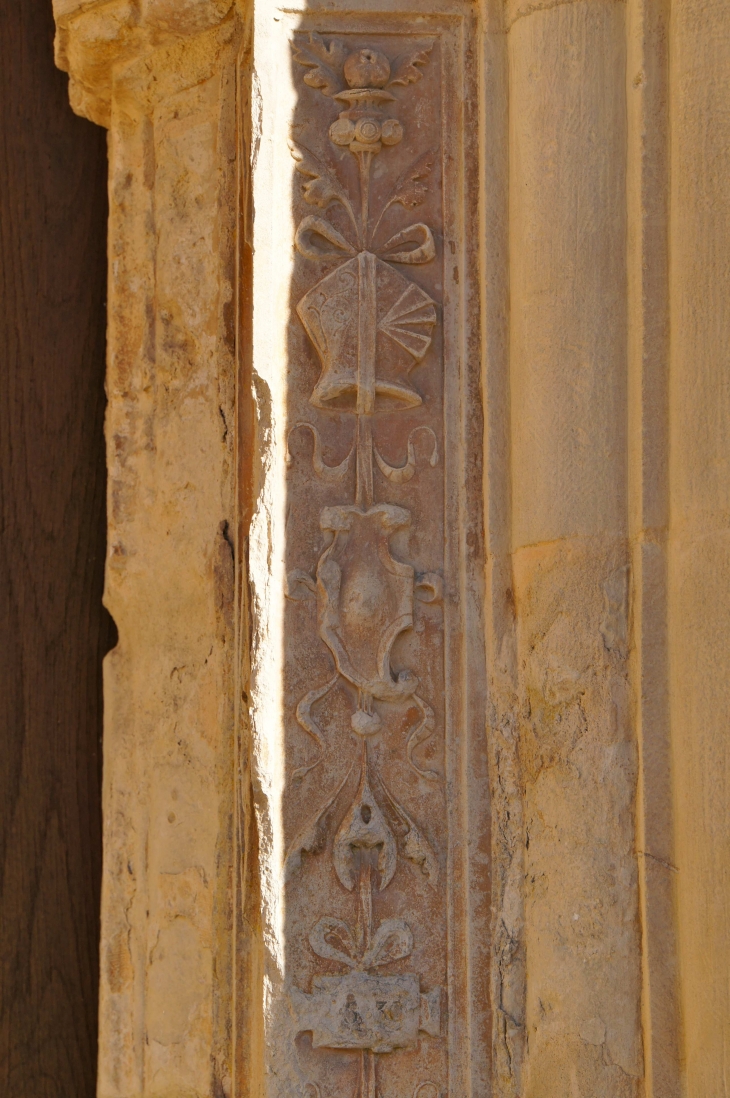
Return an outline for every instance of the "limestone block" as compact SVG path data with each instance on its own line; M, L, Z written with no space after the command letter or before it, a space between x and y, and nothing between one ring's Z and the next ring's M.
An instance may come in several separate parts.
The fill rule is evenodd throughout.
M622 532L626 528L625 437L626 379L625 195L625 87L616 76L625 67L624 8L613 0L581 0L548 10L536 10L516 20L510 31L512 250L512 425L515 469L513 535L516 546L572 534L589 536L598 531Z
M631 727L627 652L628 574L625 544L576 539L522 549L515 558L519 652L524 653L520 759L525 791L525 857L528 1057L525 1084L526 1094L553 1094L567 1071L578 1092L634 1095L642 1072L639 945L637 931L637 870L634 849L636 749Z
M517 10L510 31L510 187L511 257L512 543L520 720L519 763L524 793L524 940L526 979L524 1095L549 1096L569 1087L575 1094L637 1095L642 1075L640 951L635 836L636 743L632 729L629 672L629 561L627 535L626 425L627 385L625 219L626 215L625 12L614 0L581 0L573 4Z

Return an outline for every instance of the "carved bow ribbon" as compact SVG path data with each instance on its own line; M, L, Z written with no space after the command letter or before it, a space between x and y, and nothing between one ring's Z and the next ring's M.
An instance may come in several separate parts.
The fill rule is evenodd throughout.
M356 256L361 253L327 221L311 214L303 219L296 232L295 243L300 253L307 258L315 260ZM435 257L436 252L432 232L426 224L417 222L397 232L380 248L372 250L377 256L388 262L414 265L428 263ZM410 244L410 248L402 249Z

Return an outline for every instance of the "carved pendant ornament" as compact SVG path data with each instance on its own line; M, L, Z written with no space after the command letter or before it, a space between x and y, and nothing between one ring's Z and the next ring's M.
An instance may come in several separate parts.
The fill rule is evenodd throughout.
M302 1087L303 1098L346 1098L333 1056L357 1056L357 1069L347 1060L353 1098L440 1098L447 1092L420 1067L422 1041L442 1041L445 990L407 965L429 928L411 914L422 903L408 894L408 878L398 872L403 862L415 869L423 887L438 896L440 865L435 845L394 786L405 767L424 798L443 795L443 779L428 750L437 728L432 701L424 692L417 669L394 667L394 645L414 629L414 601L439 606L443 586L439 572L421 573L392 549L396 535L405 547L413 516L403 504L404 485L418 476L417 459L435 469L440 459L436 432L429 422L411 419L399 429L396 418L429 411L409 372L426 360L440 318L436 301L406 272L434 263L438 251L431 226L407 216L425 201L439 157L438 147L418 152L402 172L390 172L387 157L409 137L399 110L403 98L413 95L431 61L433 43L422 43L393 58L371 44L309 34L297 35L292 56L305 85L339 109L336 119L323 110L313 128L317 154L295 130L292 147L304 202L320 211L300 218L294 241L304 269L328 268L295 304L296 314L322 366L308 400L319 418L294 422L289 437L306 430L313 439L313 474L331 495L318 520L324 547L316 564L289 570L287 595L294 601L316 601L316 632L329 653L330 671L301 695L295 705L296 721L316 753L289 774L292 790L307 789L305 813L287 853L287 906L306 913L299 925L300 946L329 963L302 988L293 977L288 990L297 1040L305 1049L329 1051L324 1061L309 1052L308 1069L319 1073ZM396 1093L381 1082L381 1058L409 1054L408 1091ZM328 424L350 440L347 454L335 463L324 459ZM329 863L316 888L297 893L297 879L315 858ZM326 774L326 741L335 737L341 778ZM399 464L389 461L394 439L404 445ZM445 953L445 940L429 947ZM305 924L313 902L321 905ZM338 911L327 909L330 893ZM393 723L406 731L393 736Z

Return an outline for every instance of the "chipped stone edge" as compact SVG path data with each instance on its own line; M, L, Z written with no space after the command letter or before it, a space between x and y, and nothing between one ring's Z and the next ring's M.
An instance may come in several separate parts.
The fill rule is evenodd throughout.
M170 16L170 0L52 0L56 27L54 50L56 66L69 74L69 100L75 112L106 128L111 125L112 84L116 70L163 47L208 30L231 18L240 0L178 0L173 21Z

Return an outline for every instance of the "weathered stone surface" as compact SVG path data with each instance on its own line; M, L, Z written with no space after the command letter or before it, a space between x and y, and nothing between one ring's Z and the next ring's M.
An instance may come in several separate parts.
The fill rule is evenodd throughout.
M729 678L726 665L730 627L728 588L730 494L728 368L727 350L730 331L727 252L730 232L727 180L730 152L727 105L730 97L730 13L723 3L698 4L692 0L673 13L670 38L671 106L671 227L670 232L671 350L669 384L670 523L668 579L671 724L676 832L670 872L677 884L679 956L687 1095L692 1098L725 1091L730 989L720 974L728 971L730 959L727 804L730 775L727 729Z
M179 40L116 71L110 142L109 321L108 377L109 547L105 599L119 629L119 641L105 666L103 929L101 951L99 1095L103 1097L219 1094L230 1088L231 922L234 697L235 373L233 346L233 256L235 217L235 26L229 23L198 36L194 48ZM98 22L112 17L109 4L99 13L87 5L70 37L80 50Z
M720 724L727 700L719 653L727 649L722 376L726 278L719 233L724 130L707 128L728 100L722 60L727 9L689 6L670 22L656 0L446 3L427 10L412 0L287 8L222 0L55 0L58 63L69 71L73 107L110 128L109 544L106 599L121 636L106 665L105 831L99 1095L103 1098L447 1098L634 1098L723 1093L727 903L722 825L728 797Z
M546 1096L560 1092L566 1078L580 1094L638 1095L642 1073L637 871L635 857L636 744L632 728L629 675L629 581L626 467L626 262L624 238L626 173L625 85L615 77L625 66L624 9L610 0L534 10L519 17L510 28L511 146L511 248L512 544L520 703L519 760L524 792L526 1005L525 1022L529 1051L520 1094Z

